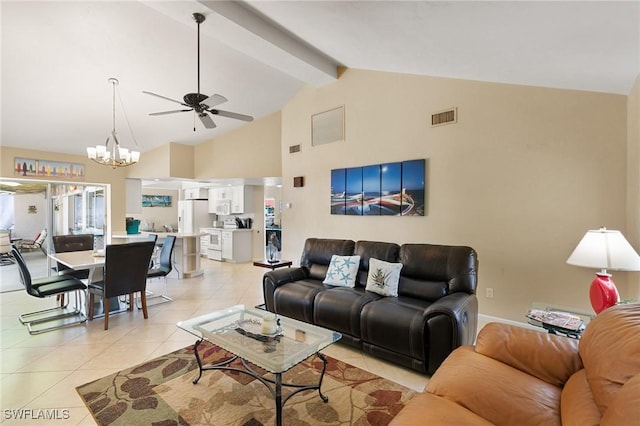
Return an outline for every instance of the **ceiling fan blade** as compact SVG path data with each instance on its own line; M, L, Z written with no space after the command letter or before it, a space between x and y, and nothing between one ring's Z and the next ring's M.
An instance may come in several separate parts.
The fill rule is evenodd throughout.
M192 111L192 109L183 109L181 110L175 110L159 112L151 113L148 115L154 116L172 114L176 113Z
M143 93L157 97L173 102L186 106L190 106L188 105L183 103L183 102L173 99L160 95L150 92L146 91L142 91L142 93Z
M205 128L210 129L216 128L216 126L214 122L211 117L207 114L203 112L204 113L198 113L198 116L205 127Z
M228 101L228 99L223 96L218 94L215 94L200 102L209 108L211 108L218 105Z
M250 116L246 115L228 111L213 109L212 109L207 110L213 114L218 115L219 115L224 117L236 119L249 122L254 120L252 116Z

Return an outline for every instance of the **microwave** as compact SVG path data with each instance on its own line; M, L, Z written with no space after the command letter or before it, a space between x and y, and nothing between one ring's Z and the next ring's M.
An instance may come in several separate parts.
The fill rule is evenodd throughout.
M217 200L215 204L215 213L219 215L230 215L231 213L231 200Z

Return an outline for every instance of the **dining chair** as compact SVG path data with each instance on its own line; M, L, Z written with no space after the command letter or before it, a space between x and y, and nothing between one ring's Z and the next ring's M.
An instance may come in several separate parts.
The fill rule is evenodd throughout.
M73 234L71 235L57 235L52 237L53 244L55 253L60 253L76 251L93 250L94 248L94 234ZM69 274L80 279L87 279L89 271L87 270L75 270L57 261L57 265L56 269L59 274Z
M80 293L88 288L77 278L70 275L58 275L47 277L33 279L22 255L18 249L14 247L12 250L13 257L18 265L19 275L27 293L31 296L39 298L43 298L62 295L73 292L75 295L75 304L73 309L69 310L68 304L63 306L57 306L53 308L37 311L20 315L19 319L21 323L26 325L30 334L37 334L77 324L86 322L87 318L82 311L82 307ZM61 323L49 327L34 329L34 325L48 322L61 319ZM66 320L69 318L76 318L71 321Z
M149 265L149 268L152 268L155 263L158 256L158 252L161 246L162 245L157 243L158 235L156 234L151 233L147 235L147 241L152 241L155 243L154 250L152 256L152 258Z
M103 298L104 324L104 329L108 330L110 309L109 302L110 298L122 295L129 295L130 304L128 310L133 310L133 294L140 292L140 296L144 319L148 318L146 299L146 281L149 264L155 244L153 241L143 241L134 243L107 245L105 251L104 280L90 283L88 288L89 294L89 319L92 320L94 316L94 296L97 295Z
M158 278L164 278L164 288L167 289L167 276L172 270L172 256L176 240L176 236L167 236L164 240L159 257L159 265L152 265L147 274L147 279ZM147 290L150 299L158 297L163 299L163 302L156 303L156 304L168 302L174 300L163 294L155 295Z

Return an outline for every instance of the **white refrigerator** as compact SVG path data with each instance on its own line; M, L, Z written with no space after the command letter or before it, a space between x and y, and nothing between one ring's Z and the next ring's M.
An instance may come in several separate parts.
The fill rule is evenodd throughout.
M208 210L208 200L183 200L178 202L178 212L179 216L178 221L178 232L183 233L190 233L199 232L200 228L207 228L212 226L212 217Z

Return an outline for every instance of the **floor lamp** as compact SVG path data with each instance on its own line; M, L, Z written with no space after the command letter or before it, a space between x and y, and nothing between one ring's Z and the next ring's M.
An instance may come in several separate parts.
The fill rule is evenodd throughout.
M590 287L590 301L595 312L599 313L619 302L619 294L607 270L626 271L640 271L640 257L620 231L603 228L597 230L588 230L566 262L572 265L589 268L600 269Z

